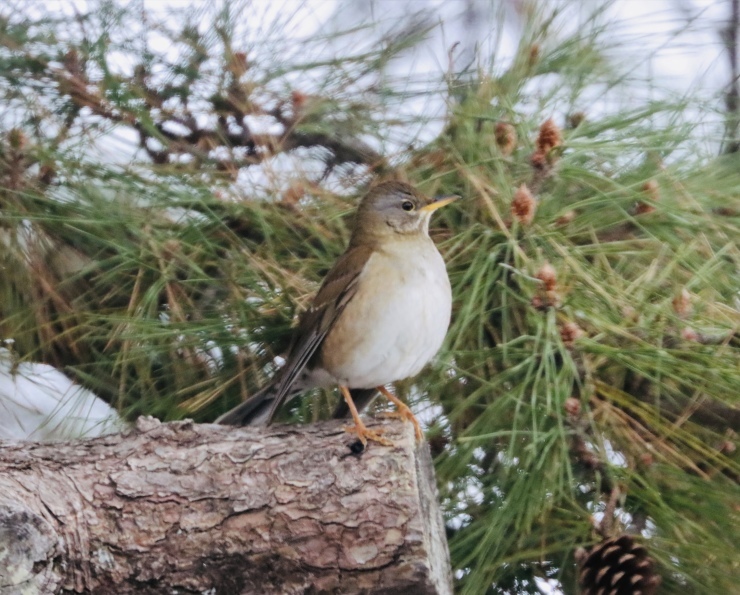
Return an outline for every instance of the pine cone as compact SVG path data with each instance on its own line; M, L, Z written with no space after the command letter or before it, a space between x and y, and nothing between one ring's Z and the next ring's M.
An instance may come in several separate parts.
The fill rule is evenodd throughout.
M654 572L654 562L649 556L645 547L636 543L630 535L622 535L618 537L605 540L592 547L590 551L581 550L575 554L579 565L579 584L583 595L654 595L661 581L660 577Z

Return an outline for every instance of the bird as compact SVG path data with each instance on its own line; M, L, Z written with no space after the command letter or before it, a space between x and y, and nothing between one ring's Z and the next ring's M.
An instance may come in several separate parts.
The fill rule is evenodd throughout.
M363 447L371 440L384 445L392 444L379 431L367 429L358 412L370 403L379 392L395 404L397 416L412 423L418 440L424 439L421 426L409 408L386 388L388 384L417 375L441 348L450 323L452 299L451 288L445 264L429 233L430 218L435 211L453 202L459 196L428 197L409 184L398 181L385 181L371 187L358 206L349 245L327 274L309 309L300 317L294 340L283 365L269 383L245 401L216 420L220 424L257 426L270 424L282 404L310 389L338 387L344 399L334 412L335 419L351 415L355 425L344 429L356 435Z

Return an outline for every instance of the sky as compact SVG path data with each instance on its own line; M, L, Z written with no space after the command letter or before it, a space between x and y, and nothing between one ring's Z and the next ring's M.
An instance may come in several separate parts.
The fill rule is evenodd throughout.
M513 50L521 25L521 8L528 0L240 0L244 8L244 30L257 37L265 31L265 25L292 14L287 34L298 39L326 31L330 26L341 27L374 20L389 28L411 13L422 13L428 21L439 26L433 31L416 60L406 64L407 71L418 73L420 69L440 73L448 66L447 52L453 43L460 43L464 51L477 45L484 51L493 44L499 48L502 66ZM628 42L627 54L644 57L644 63L636 63L637 68L645 68L667 85L678 90L703 88L711 91L726 82L728 68L717 31L721 22L729 16L730 0L612 0L605 16L613 23L614 35ZM142 4L148 9L165 14L171 9L192 8L194 13L220 4L209 0L121 0L121 3ZM75 6L83 10L89 3L85 0L45 0L28 6L38 6L38 12L72 11ZM584 0L570 3L588 10L603 4L603 0ZM541 4L549 7L568 3L561 0L541 0ZM501 31L493 23L502 15L507 26ZM473 6L474 12L472 22L465 8ZM570 25L577 28L579 19L574 19Z
M235 18L245 39L251 44L250 56L285 51L284 39L295 40L294 52L309 51L300 41L334 31L342 31L374 22L378 31L391 31L413 14L434 27L423 42L387 67L386 76L397 90L413 95L414 88L428 89L431 80L437 83L441 92L417 94L395 107L400 118L419 121L388 136L379 151L391 155L412 143L430 142L443 126L446 107L442 81L452 59L455 70L475 62L475 56L494 56L494 74L508 68L526 23L522 13L529 0L237 0L244 18ZM614 43L608 58L636 81L629 92L605 94L595 88L587 110L595 118L630 101L636 104L666 96L690 95L705 101L718 110L696 110L696 121L706 119L697 132L705 138L720 138L721 89L729 79L729 64L717 32L729 14L730 0L612 0L602 18ZM243 170L233 189L237 197L246 189L262 188L269 193L288 185L286 171L293 170L298 176L301 168L320 174L324 164L280 156L265 166ZM546 7L564 6L564 16L558 20L559 36L574 34L587 26L587 15L605 3L601 0L542 0ZM221 3L198 0L130 0L166 17L170 10L188 8L192 18L216 9ZM132 130L117 129L109 141L100 145L108 160L125 163L137 152L137 137ZM324 55L346 55L348 47L357 52L377 40L363 29L323 46ZM72 2L84 9L87 0L56 0L44 3L47 11L55 4L67 11ZM295 88L311 93L310 80L295 78ZM715 155L720 145L716 139L706 150ZM547 80L540 76L531 84L545 88ZM649 77L655 82L651 86L640 83ZM556 120L563 120L566 114L553 114ZM121 69L134 67L121 61ZM363 139L378 145L381 140ZM162 36L162 48L169 42Z

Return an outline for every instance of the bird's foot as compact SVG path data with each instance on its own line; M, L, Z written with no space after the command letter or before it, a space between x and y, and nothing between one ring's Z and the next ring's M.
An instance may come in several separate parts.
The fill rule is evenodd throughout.
M400 400L383 386L380 386L376 388L392 402L397 406L397 412L387 412L382 415L390 417L395 417L412 423L417 441L422 441L424 437L420 423L408 406Z
M393 442L390 440L382 436L383 430L370 430L361 422L355 424L355 426L348 426L344 427L344 431L352 434L356 434L363 447L365 447L369 439L384 446L393 446Z
M405 422L409 422L414 426L415 436L417 441L423 441L424 435L420 423L408 406L402 403L397 411L392 411L382 412L378 414L384 417L400 419Z

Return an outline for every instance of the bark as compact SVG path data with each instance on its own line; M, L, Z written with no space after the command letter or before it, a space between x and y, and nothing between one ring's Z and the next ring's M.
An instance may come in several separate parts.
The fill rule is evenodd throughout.
M383 427L394 444L393 448L372 443L359 455L348 447L353 441L337 422L309 425L243 429L186 422L162 424L151 418L141 418L133 431L90 440L52 444L5 443L0 452L0 595L73 592L103 594L200 593L233 595L243 593L452 593L449 557L428 448L416 446L411 425L387 421L370 424Z

